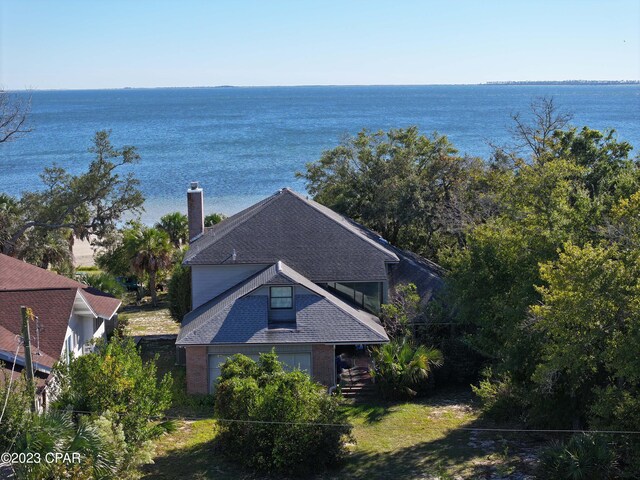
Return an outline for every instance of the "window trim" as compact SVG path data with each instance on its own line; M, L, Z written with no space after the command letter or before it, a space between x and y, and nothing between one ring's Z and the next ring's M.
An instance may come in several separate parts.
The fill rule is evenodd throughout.
M294 307L294 290L293 286L289 285L279 285L275 286L269 286L269 308L272 310L292 310ZM275 298L291 298L291 305L288 307L274 307L272 301ZM274 288L287 288L291 291L290 295L284 296L274 296L272 292Z

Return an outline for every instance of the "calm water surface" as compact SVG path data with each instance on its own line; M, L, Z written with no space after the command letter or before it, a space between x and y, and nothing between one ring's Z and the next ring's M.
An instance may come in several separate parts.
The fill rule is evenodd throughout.
M528 86L482 85L478 86L298 87L98 90L88 91L37 91L32 94L31 133L17 141L0 146L0 190L15 195L28 188L39 188L39 171L54 162L75 173L82 171L92 158L86 151L96 130L111 129L115 146L129 144L137 146L142 159L134 168L147 198L145 220L151 222L164 212L185 209L185 191L190 181L199 180L205 189L206 210L233 213L285 185L304 192L304 184L293 175L304 168L305 163L318 159L323 151L337 145L345 135L354 134L363 128L374 130L418 125L423 132L437 131L446 135L462 153L486 157L490 151L488 141L500 144L509 142L510 113L527 113L529 103L538 96L552 96L561 109L574 114L573 125L600 129L615 128L621 138L640 148L640 85L602 86Z

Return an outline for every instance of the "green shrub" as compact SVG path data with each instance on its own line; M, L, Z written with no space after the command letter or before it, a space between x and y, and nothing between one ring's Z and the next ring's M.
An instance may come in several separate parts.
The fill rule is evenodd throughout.
M76 272L100 272L100 268L98 266L94 265L88 266L90 265L84 265L76 267Z
M96 274L88 274L83 277L86 284L103 292L108 293L118 298L123 298L125 291L124 287L113 275L106 273L100 273Z
M117 472L118 459L123 453L115 449L115 445L107 441L100 433L97 426L86 417L79 418L75 423L70 413L48 412L40 415L32 414L29 424L15 439L13 453L39 455L42 461L15 463L17 478L27 480L48 480L70 478L77 480L104 479L121 479L126 478ZM77 460L71 461L47 461L47 456L53 454L76 456Z
M168 284L168 292L167 299L169 303L169 310L172 318L178 322L181 322L183 318L191 309L191 281L190 268L179 263L172 270L171 278Z
M128 338L124 339L116 335L107 343L102 341L97 344L95 353L74 358L68 366L59 365L57 372L62 391L53 408L64 409L70 406L75 410L102 414L108 410L116 415L125 435L127 443L138 446L153 436L154 428L152 420L162 416L171 403L171 393L172 379L170 374L166 374L161 382L157 382L155 362L151 361L144 363L132 339Z
M4 369L4 363L0 362L0 402L7 402L4 408L4 413L1 419L0 436L0 452L8 451L10 446L18 434L26 429L30 419L29 410L31 403L27 383L23 375L18 376L11 383L10 395L8 395L9 385L9 371ZM2 410L5 403L0 403L0 413Z
M204 219L204 223L205 227L211 227L216 224L227 218L225 214L219 213L213 213L206 215Z
M424 391L432 376L433 369L443 364L442 354L439 350L421 345L415 346L408 339L394 340L373 350L373 356L375 363L375 367L371 373L384 398L410 398L416 396L420 391Z
M495 376L491 368L487 368L482 373L482 379L477 386L471 385L472 392L481 400L483 412L492 418L499 421L514 421L522 420L523 413L525 408L519 395L517 395L516 390L511 379L508 375Z
M543 452L539 469L540 478L552 480L603 480L618 478L617 460L614 446L604 437L591 434L573 435L567 442L555 442Z
M274 352L262 355L257 363L244 355L236 355L223 364L215 395L215 410L220 426L219 444L225 454L246 466L264 472L295 474L314 473L337 464L345 453L344 440L350 434L351 426L346 423L344 414L339 411L337 399L328 395L324 387L313 382L308 374L297 370L286 372Z

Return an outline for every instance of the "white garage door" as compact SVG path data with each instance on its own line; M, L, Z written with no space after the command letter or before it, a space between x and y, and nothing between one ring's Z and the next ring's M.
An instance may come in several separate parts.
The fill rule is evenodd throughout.
M279 361L283 362L286 369L292 370L296 368L311 374L311 353L279 353L278 356ZM214 391L217 378L221 375L220 367L232 354L209 354L209 388L211 393ZM255 361L259 361L259 354L248 354L247 356Z

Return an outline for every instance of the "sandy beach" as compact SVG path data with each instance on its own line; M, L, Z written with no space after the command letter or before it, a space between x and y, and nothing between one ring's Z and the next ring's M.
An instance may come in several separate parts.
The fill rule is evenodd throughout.
M75 237L73 247L74 265L75 267L88 266L95 266L94 257L94 251L90 244L88 240L81 240Z

